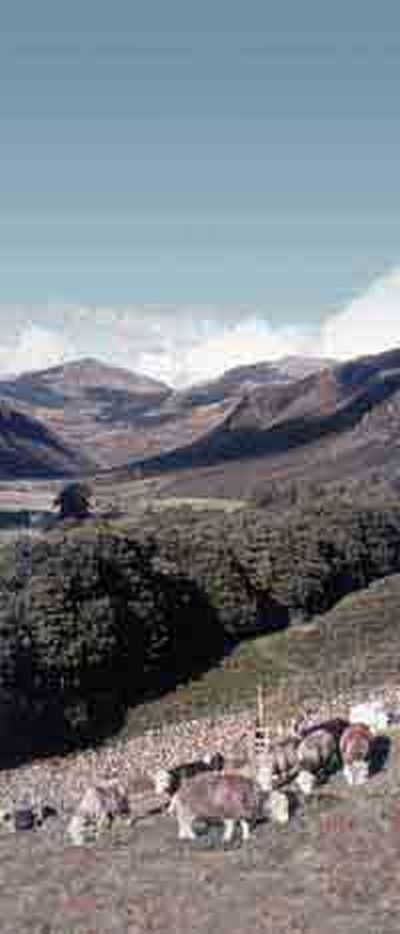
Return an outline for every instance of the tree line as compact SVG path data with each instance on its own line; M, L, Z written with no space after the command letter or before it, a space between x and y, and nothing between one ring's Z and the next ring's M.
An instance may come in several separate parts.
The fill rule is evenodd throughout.
M59 527L31 544L22 538L12 554L8 545L0 554L0 720L3 739L21 746L85 742L119 727L128 708L144 698L164 691L209 667L236 643L259 633L270 633L294 623L306 624L316 613L324 612L347 592L364 587L372 580L400 570L400 506L358 507L333 502L292 512L291 517L272 520L265 509L250 509L228 515L216 512L196 513L189 508L144 515L137 526L115 528L110 520Z

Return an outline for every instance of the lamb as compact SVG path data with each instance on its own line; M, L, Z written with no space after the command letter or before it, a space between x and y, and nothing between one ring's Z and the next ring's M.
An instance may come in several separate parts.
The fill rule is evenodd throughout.
M349 725L342 735L340 742L340 750L344 767L343 772L345 778L349 784L355 784L360 785L365 783L369 774L369 766L371 757L373 737L373 733L369 726L360 723Z
M223 820L224 826L223 842L229 842L233 836L236 823L239 821L244 841L248 839L251 825L265 816L268 811L268 793L262 784L244 776L226 773L222 774L203 773L185 781L171 799L169 813L177 815L179 839L195 839L192 823L197 818L215 818ZM284 795L276 791L270 812L276 815L275 819L281 823L286 822L288 818L288 805Z

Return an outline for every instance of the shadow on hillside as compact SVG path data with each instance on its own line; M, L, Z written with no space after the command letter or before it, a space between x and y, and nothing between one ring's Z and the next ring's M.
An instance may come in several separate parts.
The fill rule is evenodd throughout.
M392 397L400 389L400 375L396 373L388 376L383 380L370 383L357 396L328 415L306 415L288 419L267 429L242 427L233 430L223 424L201 439L186 446L177 448L169 452L137 461L134 466L141 469L143 477L167 471L177 471L200 467L210 467L224 461L238 460L242 461L262 456L266 457L282 454L289 450L347 432L354 428L368 412Z
M15 768L35 758L43 758L99 746L116 736L123 727L128 713L132 708L146 701L158 699L178 686L197 679L228 656L238 643L226 636L219 619L204 593L194 582L182 577L155 574L152 581L154 588L159 587L167 607L175 606L172 637L152 663L141 669L136 659L142 657L138 625L132 626L132 644L125 643L125 657L116 656L112 664L90 673L85 682L86 693L62 694L55 684L51 690L49 684L40 694L31 688L39 669L33 667L30 649L19 649L18 678L12 703L4 704L0 696L0 733L2 737L0 752L0 769ZM162 641L165 632L155 622L154 639ZM14 710L18 707L24 711L17 716Z

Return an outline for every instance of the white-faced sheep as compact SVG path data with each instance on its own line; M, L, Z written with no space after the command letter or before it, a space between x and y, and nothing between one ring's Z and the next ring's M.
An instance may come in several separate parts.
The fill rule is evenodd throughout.
M338 753L338 744L336 739L332 732L325 728L320 727L310 731L301 741L297 750L297 758L299 769L316 775L320 774L327 770L335 760Z
M342 736L340 742L340 748L343 764L343 773L345 778L349 784L364 784L368 778L372 748L373 738L373 734L371 730L367 725L361 724L352 724L347 727Z
M114 819L118 817L127 817L129 813L129 802L126 793L115 782L104 785L97 785L91 786L87 789L67 827L67 836L71 843L80 845L96 837L100 831L111 826Z
M248 839L250 827L269 813L271 817L280 823L285 823L288 819L288 803L285 795L275 792L275 797L270 801L269 789L263 788L261 784L246 777L234 774L207 774L203 773L184 782L171 800L169 812L176 815L178 823L178 834L180 839L196 839L192 824L196 818L223 820L224 826L223 842L229 842L232 838L236 823L240 823L243 840Z
M155 774L154 779L155 790L157 794L165 794L174 795L184 780L192 778L199 774L212 771L219 772L224 768L224 756L220 753L208 753L201 759L179 764L168 769L164 768L159 768Z
M258 756L257 767L257 777L262 783L264 788L274 789L291 781L296 775L299 770L297 755L298 740L294 738L288 738L287 740L266 746L262 754Z

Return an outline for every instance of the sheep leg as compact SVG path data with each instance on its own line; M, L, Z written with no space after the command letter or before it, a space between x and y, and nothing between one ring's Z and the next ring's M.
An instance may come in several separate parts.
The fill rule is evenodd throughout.
M235 819L224 819L224 827L223 842L230 842L233 836L235 827Z
M175 810L178 822L178 837L182 840L186 839L195 840L196 836L192 827L192 823L194 816L190 810L178 801L175 802Z

